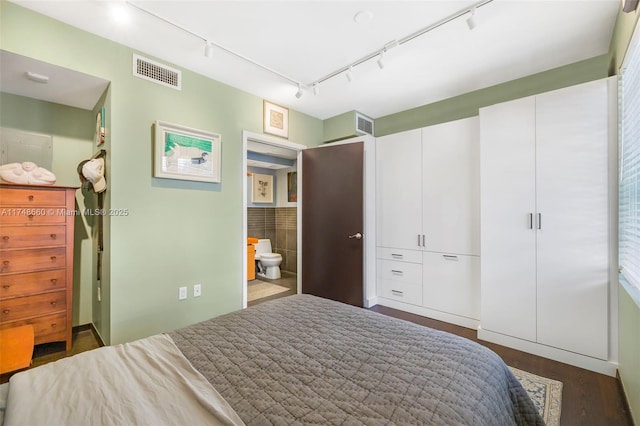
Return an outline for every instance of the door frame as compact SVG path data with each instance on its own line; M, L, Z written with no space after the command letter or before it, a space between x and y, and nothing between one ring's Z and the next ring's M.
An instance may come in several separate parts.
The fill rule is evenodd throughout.
M297 151L297 174L298 178L297 191L298 204L297 209L297 246L302 248L302 212L304 205L302 190L302 151L306 149L319 149L326 147L360 142L364 142L363 176L364 212L363 216L364 252L363 273L364 297L363 304L365 308L371 307L377 304L376 283L376 206L375 193L376 185L375 166L376 162L375 149L375 138L369 135L365 135L311 147L263 134L246 131L242 132L242 246L242 303L242 309L247 308L247 253L246 249L247 231L247 199L248 195L247 176L247 145L249 140L292 150ZM297 251L297 293L301 293L302 261L301 251Z

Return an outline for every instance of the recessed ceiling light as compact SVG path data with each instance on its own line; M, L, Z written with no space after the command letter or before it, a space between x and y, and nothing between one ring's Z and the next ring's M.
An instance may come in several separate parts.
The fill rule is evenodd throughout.
M356 13L353 18L354 22L358 24L366 24L370 22L373 18L373 13L367 10L363 10Z

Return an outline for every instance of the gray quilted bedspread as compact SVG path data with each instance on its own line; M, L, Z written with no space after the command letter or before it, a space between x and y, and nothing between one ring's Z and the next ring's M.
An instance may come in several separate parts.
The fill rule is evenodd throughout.
M169 334L193 366L205 376L248 425L330 424L351 425L503 425L544 424L523 388L504 363L494 352L467 339L362 309L309 295L296 295L268 302L184 328Z

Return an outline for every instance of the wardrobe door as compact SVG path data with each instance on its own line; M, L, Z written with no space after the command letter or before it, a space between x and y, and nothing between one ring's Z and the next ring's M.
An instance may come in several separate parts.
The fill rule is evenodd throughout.
M537 224L538 267L537 272L537 318L539 343L607 360L608 335L608 204L608 100L607 81L602 80L539 95L536 100L537 168L537 211L541 220Z
M488 330L532 341L536 341L536 267L535 234L532 222L535 211L535 97L529 97L480 109L481 240L481 328Z
M428 127L422 129L423 183L422 187L423 195L422 219L425 242L424 250L442 253L473 255L480 255L479 150L479 120L477 116L465 119L449 122Z
M413 130L377 138L376 143L377 227L377 245L381 247L421 250L421 242L418 237L422 234L422 211L421 184L422 180L421 151L421 129Z

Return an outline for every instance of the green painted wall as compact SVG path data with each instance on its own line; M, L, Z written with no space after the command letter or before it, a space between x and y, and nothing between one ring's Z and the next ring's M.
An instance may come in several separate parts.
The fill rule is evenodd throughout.
M324 120L323 125L323 141L328 142L346 138L351 136L355 136L355 111L350 111L328 119Z
M374 123L375 134L377 137L412 129L423 127L478 115L479 108L490 105L594 80L608 77L608 55L603 55L579 62L497 85L471 92L465 94L376 119Z
M113 344L173 329L241 308L242 280L242 251L246 245L242 242L242 129L260 133L262 129L262 99L183 69L183 91L177 91L131 76L132 49L84 32L10 3L1 2L0 48L103 78L111 82L109 98L110 105L109 192L111 209L128 209L128 216L112 216L109 225L110 235L107 271L110 301L109 336L100 330L103 338ZM214 184L152 178L152 123L161 120L222 134L222 183ZM323 129L321 120L290 110L290 140L313 147L322 142ZM179 286L189 286L189 299L178 302ZM192 285L202 283L202 298L192 298Z
M67 186L76 186L80 184L76 170L79 162L90 157L94 149L93 136L95 119L91 111L66 106L0 92L0 126L35 133L51 135L53 146L52 172L56 175L56 184ZM92 322L92 304L91 300L92 284L92 259L91 220L83 216L75 216L74 288L73 307L73 325L86 324ZM77 208L83 211L86 206L84 198L79 190L76 195Z
M619 371L634 420L636 424L640 424L640 295L639 291L631 292L624 286L620 284L618 297L619 309ZM619 74L620 68L640 16L640 12L637 10L632 13L619 13L610 46L609 57L609 71L611 75Z

